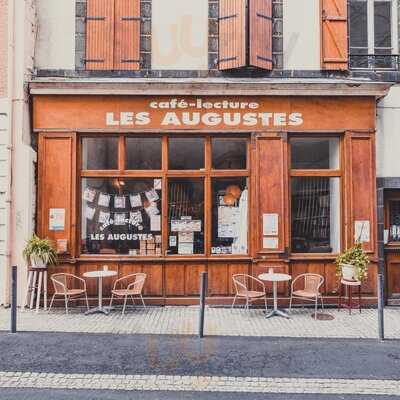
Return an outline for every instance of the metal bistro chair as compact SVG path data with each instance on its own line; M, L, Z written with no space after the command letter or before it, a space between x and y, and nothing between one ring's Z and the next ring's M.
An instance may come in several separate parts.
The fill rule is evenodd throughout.
M116 280L113 288L111 292L112 294L110 302L110 306L111 308L114 296L117 297L124 297L124 303L122 313L124 316L128 296L131 297L133 305L135 305L134 298L133 296L139 296L145 309L146 308L142 294L143 287L147 276L145 273L137 273L128 275ZM118 285L123 286L122 284L125 280L125 287L118 289Z
M265 308L267 312L267 302L266 289L264 283L260 280L252 276L244 274L236 274L232 276L232 277L236 292L231 308L233 310L237 297L246 299L245 309L249 310L249 303L256 299L264 298ZM258 286L262 287L262 291L260 290L249 290L249 283L253 281L254 287Z
M324 309L323 298L320 292L320 288L324 281L324 279L321 275L310 273L306 273L298 276L292 281L291 288L291 296L290 301L289 312L291 312L293 298L296 298L309 301L315 302L315 309L314 318L317 319L318 300L320 297L321 301L322 309ZM304 289L294 290L294 284L300 279L304 279Z
M69 300L78 298L84 295L86 302L87 310L89 310L89 306L87 294L86 284L85 280L76 276L72 274L64 273L56 273L51 276L51 280L53 284L54 289L54 293L52 297L49 309L49 313L52 307L53 303L56 296L60 296L64 297L66 314L68 314L68 304ZM69 287L69 282L71 283L74 281L78 281L82 287L76 289Z

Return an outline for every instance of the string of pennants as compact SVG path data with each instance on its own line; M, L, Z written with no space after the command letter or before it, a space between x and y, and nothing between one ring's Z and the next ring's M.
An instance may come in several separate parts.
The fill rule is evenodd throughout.
M127 195L117 195L105 193L92 188L86 188L83 194L83 198L87 203L91 203L92 206L86 204L85 211L85 218L92 222L99 207L110 208L111 204L111 200L113 200L113 205L115 209L121 209L121 212L114 212L112 224L121 226L128 223L132 225L140 228L143 221L142 212L144 210L150 218L160 213L156 203L161 199L154 188L133 194ZM110 223L111 215L110 211L104 211L100 209L98 216L98 222L102 224ZM123 212L122 209L127 209L129 205L131 209L137 209L129 211L129 218L127 218L127 212ZM142 195L144 195L147 200L142 201Z

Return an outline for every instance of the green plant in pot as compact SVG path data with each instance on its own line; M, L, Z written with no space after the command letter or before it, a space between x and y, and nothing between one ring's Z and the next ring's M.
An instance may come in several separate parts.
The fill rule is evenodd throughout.
M40 239L35 233L30 240L28 240L23 252L24 257L29 261L29 259L33 268L45 268L49 265L56 264L57 262L57 253L54 247L52 242L48 239Z
M356 280L362 282L367 278L369 259L365 251L364 250L360 241L357 241L354 245L336 258L336 275L339 279L343 279L352 281Z

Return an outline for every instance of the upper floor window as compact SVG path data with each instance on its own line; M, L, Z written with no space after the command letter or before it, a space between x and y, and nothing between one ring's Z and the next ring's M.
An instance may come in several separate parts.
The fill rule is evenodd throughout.
M397 0L350 0L349 5L349 39L350 61L350 68L369 69L393 69L397 68L398 41L397 13Z

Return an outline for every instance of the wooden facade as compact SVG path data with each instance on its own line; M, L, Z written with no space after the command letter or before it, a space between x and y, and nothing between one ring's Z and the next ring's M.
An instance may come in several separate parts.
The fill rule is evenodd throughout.
M230 304L233 295L232 274L244 273L256 276L271 266L294 277L307 271L324 275L323 293L327 304L337 303L337 281L334 262L336 255L329 253L296 253L291 250L291 178L329 176L340 181L340 248L344 249L354 243L356 221L368 221L370 228L364 245L371 258L368 278L362 287L363 301L369 304L376 304L377 249L376 214L375 141L375 97L250 97L180 97L182 108L178 108L171 97L118 96L33 96L34 131L38 136L38 187L37 230L39 235L55 240L67 240L67 252L60 256L60 264L50 268L50 274L56 271L73 273L81 276L84 272L101 268L105 264L118 272L118 277L134 272L145 272L148 276L144 291L148 304L193 304L198 301L200 272L207 271L209 275L208 302L218 304ZM80 169L81 137L116 135L121 137L119 146L123 146L123 138L136 135L157 136L165 139L174 135L201 136L207 138L226 134L248 138L248 167L244 170L228 173L211 170L206 151L205 168L199 171L169 171L163 163L161 171L121 171L124 160L120 158L118 171L96 173L108 176L157 177L163 179L163 193L167 192L166 179L175 176L196 176L205 178L205 255L166 255L168 237L167 200L163 198L162 212L163 242L162 255L156 256L102 255L80 254L81 178L90 174ZM207 204L211 197L208 179L233 175L249 177L248 255L215 255L210 253L210 225L212 216ZM340 167L326 171L291 169L290 140L295 137L337 138L340 148ZM275 248L266 248L262 217L267 214L277 215L278 228ZM49 230L49 213L52 208L65 209L65 225L62 231ZM182 117L184 112L200 113L198 125L185 126ZM283 282L279 287L280 296L287 304L289 293L289 284ZM223 113L238 114L236 125L226 123ZM89 296L96 298L95 281L87 280ZM105 280L105 296L109 294L112 283L112 278ZM163 152L168 152L167 146L163 146Z

